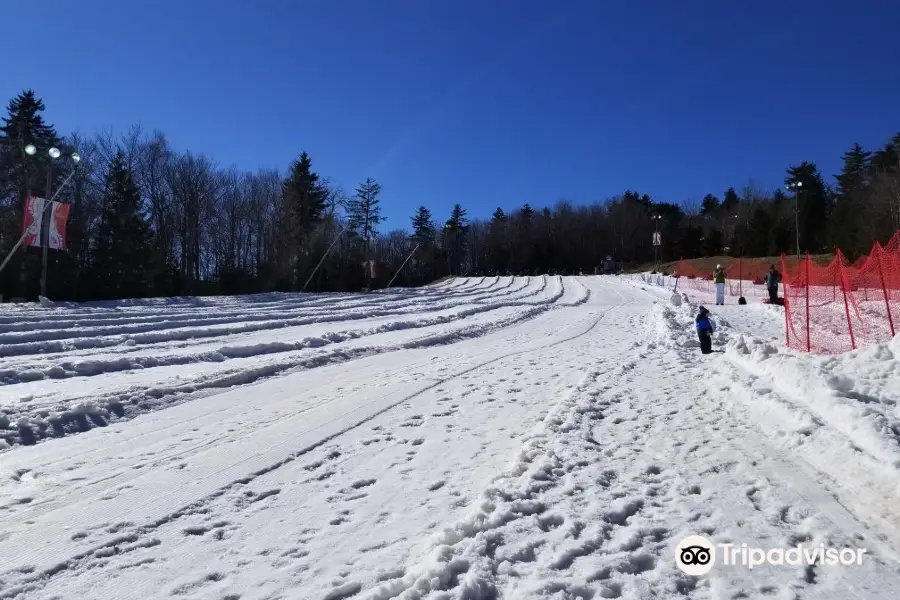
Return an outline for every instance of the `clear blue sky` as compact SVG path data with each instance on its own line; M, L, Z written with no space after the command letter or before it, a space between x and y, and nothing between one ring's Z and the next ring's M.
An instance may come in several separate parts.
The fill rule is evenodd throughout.
M752 180L769 189L779 185L789 164L813 159L829 178L840 166L840 156L854 141L879 148L900 127L899 4L894 0L756 0L752 2L693 1L507 0L0 0L2 70L0 92L3 103L24 88L32 88L47 102L47 117L63 133L111 128L119 133L134 123L163 130L176 148L206 153L223 166L286 168L301 150L309 151L315 168L350 190L367 175L383 183L384 229L407 226L416 205L427 204L441 220L458 201L475 217L488 216L496 206L549 205L562 198L585 204L632 188L675 203Z

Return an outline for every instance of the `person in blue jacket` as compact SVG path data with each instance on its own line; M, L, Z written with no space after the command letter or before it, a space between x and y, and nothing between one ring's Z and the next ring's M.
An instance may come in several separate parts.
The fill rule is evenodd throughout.
M711 336L714 331L714 327L709 318L709 312L704 306L700 306L695 321L697 331L702 353L707 354L712 353L712 341Z

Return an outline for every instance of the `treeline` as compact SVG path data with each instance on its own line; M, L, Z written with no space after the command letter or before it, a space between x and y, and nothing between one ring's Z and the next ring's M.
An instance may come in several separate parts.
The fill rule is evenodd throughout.
M489 220L470 219L460 203L439 218L423 205L411 218L410 230L381 231L382 185L370 178L347 191L315 171L311 157L302 151L285 174L272 169L249 172L219 166L203 155L173 150L162 133L133 129L125 135L62 136L43 118L44 104L29 90L10 101L0 132L0 261L7 256L21 235L24 198L56 190L72 175L56 200L69 203L68 252L50 251L46 294L52 299L75 300L274 291L353 291L385 287L412 253L393 285L420 285L449 274L473 275L595 272L609 255L621 265L721 254L767 256L796 252L798 219L800 250L818 253L840 247L850 258L869 249L873 240L886 241L900 226L900 134L880 150L870 152L855 144L844 156L844 169L829 184L811 161L787 169L784 188L769 192L750 185L696 201L660 202L634 191L585 206L562 201L550 207L497 208ZM34 299L40 292L41 249L20 248L0 275L0 295ZM63 155L52 161L45 150L57 146ZM82 159L74 166L64 158L75 150ZM657 228L662 244L657 251L651 243ZM29 143L39 150L32 156L24 151Z

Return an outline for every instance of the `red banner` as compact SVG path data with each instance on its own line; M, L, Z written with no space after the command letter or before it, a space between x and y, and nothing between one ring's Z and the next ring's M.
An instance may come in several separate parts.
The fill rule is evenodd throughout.
M27 197L23 219L23 227L24 235L23 244L27 246L47 246L54 249L66 250L66 227L70 205L58 202L52 202L48 204L47 200L37 197Z

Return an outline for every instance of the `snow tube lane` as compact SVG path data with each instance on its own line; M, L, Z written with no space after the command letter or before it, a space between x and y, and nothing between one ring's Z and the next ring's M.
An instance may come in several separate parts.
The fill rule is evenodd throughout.
M397 314L390 310L372 310L369 317L361 314L359 319L319 323L314 319L300 319L267 327L270 322L235 322L219 328L149 331L128 336L85 338L54 343L0 345L0 353L9 354L0 371L0 407L7 430L0 429L0 445L30 443L50 437L61 437L171 406L231 387L245 385L295 369L305 369L399 349L453 343L531 319L559 303L565 291L559 278L534 277L523 280L492 278L489 288L465 304L454 305L458 298L442 303L433 298L422 299L419 313ZM493 288L499 289L492 301L490 295Z

